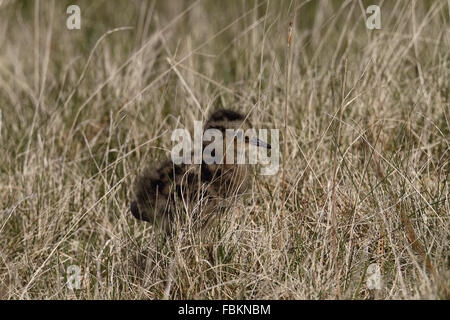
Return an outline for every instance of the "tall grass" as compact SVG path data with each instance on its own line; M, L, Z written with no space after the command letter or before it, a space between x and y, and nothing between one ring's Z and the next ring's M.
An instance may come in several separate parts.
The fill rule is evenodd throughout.
M449 8L448 1L381 1L382 30L368 30L365 26L365 9L370 3L366 1L234 1L161 2L157 1L75 1L81 7L81 30L66 30L66 9L73 1L4 1L0 3L0 240L0 299L135 299L139 298L252 299L449 299L449 79L450 67ZM133 178L145 164L167 156L172 146L169 134L177 127L192 128L193 120L201 120L218 105L249 112L252 122L263 128L284 128L284 115L288 113L285 141L285 184L281 184L282 170L276 176L253 176L251 192L214 227L200 234L186 229L165 240L148 225L132 218L129 208ZM375 263L381 269L382 281L380 290L368 288L368 266ZM81 267L81 288L72 291L66 284L70 264ZM288 65L285 63L287 30L294 9L295 21ZM289 81L284 77L289 66Z

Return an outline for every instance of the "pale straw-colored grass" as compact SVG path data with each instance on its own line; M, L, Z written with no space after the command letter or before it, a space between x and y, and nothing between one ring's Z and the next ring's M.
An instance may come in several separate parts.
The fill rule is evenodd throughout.
M382 30L367 30L364 18L367 1L317 1L293 3L273 1L171 2L131 1L77 1L82 13L81 31L65 29L67 1L6 1L0 2L0 298L5 299L136 299L140 298L251 299L449 299L449 81L450 61L448 1L384 1L381 6ZM133 178L147 162L166 157L172 146L170 135L176 127L192 128L193 120L201 120L218 105L250 113L250 120L260 128L280 128L280 151L286 141L285 161L276 176L253 176L249 193L216 225L201 233L182 225L176 234L164 238L147 224L133 219L129 211ZM382 283L380 291L367 288L368 268L372 263L381 267ZM77 265L81 270L81 288L73 291L66 286L68 266ZM288 64L285 59L289 21L295 12Z

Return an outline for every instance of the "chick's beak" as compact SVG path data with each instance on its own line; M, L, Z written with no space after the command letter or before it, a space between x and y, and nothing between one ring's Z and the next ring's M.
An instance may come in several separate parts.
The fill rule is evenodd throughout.
M263 147L267 149L271 149L271 145L255 137L251 137L249 140L249 144L254 145L259 147Z

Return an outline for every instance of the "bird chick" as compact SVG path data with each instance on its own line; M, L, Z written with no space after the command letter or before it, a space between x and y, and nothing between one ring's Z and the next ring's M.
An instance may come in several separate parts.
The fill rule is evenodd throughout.
M242 133L252 128L250 121L240 113L226 109L220 109L211 114L206 123L203 130L216 129L223 135L223 154L218 156L222 161L214 162L208 161L203 158L201 164L174 164L172 160L168 159L151 164L137 177L134 187L135 200L131 204L130 209L135 218L149 222L165 231L169 231L176 225L177 221L186 221L187 217L196 226L203 227L216 218L228 208L232 202L244 193L248 185L250 170L247 160L241 164L236 161L239 143L243 143L246 152L250 143L259 147L270 148L270 145L254 137L250 137ZM235 158L232 164L225 158L226 151L232 144ZM234 136L227 135L227 129L232 129L239 133ZM204 151L207 144L204 140L202 147Z

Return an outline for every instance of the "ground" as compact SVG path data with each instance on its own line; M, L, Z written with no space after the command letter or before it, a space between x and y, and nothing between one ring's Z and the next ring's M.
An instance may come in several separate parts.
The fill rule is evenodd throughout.
M149 1L5 1L0 1L0 253L0 298L5 299L364 299L447 299L450 281L449 258L449 72L450 66L449 3L445 1L380 1L381 29L368 29L366 24L368 1ZM133 179L147 163L167 157L172 146L171 131L179 127L192 128L193 120L200 120L216 107L226 107L247 113L256 127L280 129L281 169L272 176L253 175L249 192L218 224L201 233L185 229L165 238L150 225L134 219L129 211ZM80 7L81 29L68 30L66 8L73 3ZM286 44L291 20L290 47Z

